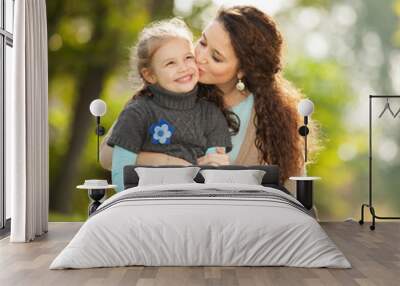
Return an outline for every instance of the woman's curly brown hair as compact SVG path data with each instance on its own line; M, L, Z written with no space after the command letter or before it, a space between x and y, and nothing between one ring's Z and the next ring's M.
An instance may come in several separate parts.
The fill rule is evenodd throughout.
M280 182L282 183L291 176L302 174L304 166L304 141L298 132L298 128L302 123L302 119L297 110L297 105L303 96L281 75L282 67L282 53L283 39L273 19L255 7L247 6L236 6L222 9L218 13L216 20L222 23L229 35L234 50L239 61L239 68L244 74L243 81L246 87L254 96L255 117L254 122L256 129L256 140L255 144L259 151L260 164L277 164L280 168ZM311 145L315 142L317 128L311 124L311 136L310 141ZM316 149L314 145L308 147Z

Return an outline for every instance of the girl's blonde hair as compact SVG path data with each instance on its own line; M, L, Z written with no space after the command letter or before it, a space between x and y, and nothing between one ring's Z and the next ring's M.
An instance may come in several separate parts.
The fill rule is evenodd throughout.
M182 38L188 40L191 44L193 40L193 35L192 33L184 21L176 17L171 19L154 22L144 28L139 35L137 43L132 49L130 58L131 66L131 71L130 78L133 80L139 80L135 85L139 84L143 86L146 82L141 73L142 68L150 68L152 58L155 53L163 44L167 40L174 38Z

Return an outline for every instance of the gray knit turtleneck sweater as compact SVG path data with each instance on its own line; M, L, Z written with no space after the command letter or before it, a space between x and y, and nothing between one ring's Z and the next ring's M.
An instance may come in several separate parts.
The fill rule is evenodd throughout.
M232 148L231 137L226 120L223 114L215 104L197 97L197 87L189 93L174 93L166 90L155 84L148 87L153 96L139 96L130 102L121 113L110 137L106 143L111 146L117 145L135 153L142 151L165 153L185 160L193 164L197 164L197 158L203 156L208 148L218 146L225 147L228 153Z

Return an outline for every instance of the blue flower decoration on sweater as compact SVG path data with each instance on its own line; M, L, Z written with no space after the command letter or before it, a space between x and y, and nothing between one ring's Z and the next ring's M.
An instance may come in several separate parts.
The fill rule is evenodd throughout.
M175 129L176 128L163 119L161 119L156 123L154 123L150 126L149 131L151 135L153 144L170 144L170 141L173 133Z

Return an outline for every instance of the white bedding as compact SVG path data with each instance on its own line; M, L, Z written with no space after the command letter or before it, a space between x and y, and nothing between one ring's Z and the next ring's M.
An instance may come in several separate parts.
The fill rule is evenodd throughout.
M100 206L97 212L86 221L72 240L50 265L50 269L103 267L135 265L158 266L217 265L222 266L281 266L351 268L350 264L313 217L302 211L299 203L293 198L276 189L252 185L226 184L194 184L187 184L156 186L144 186L128 189L111 197ZM233 191L261 191L271 198L255 197L238 197L234 195L225 197L208 197L182 196L151 198L128 198L132 196L147 194L138 192L164 192L172 190L190 191L199 193Z

